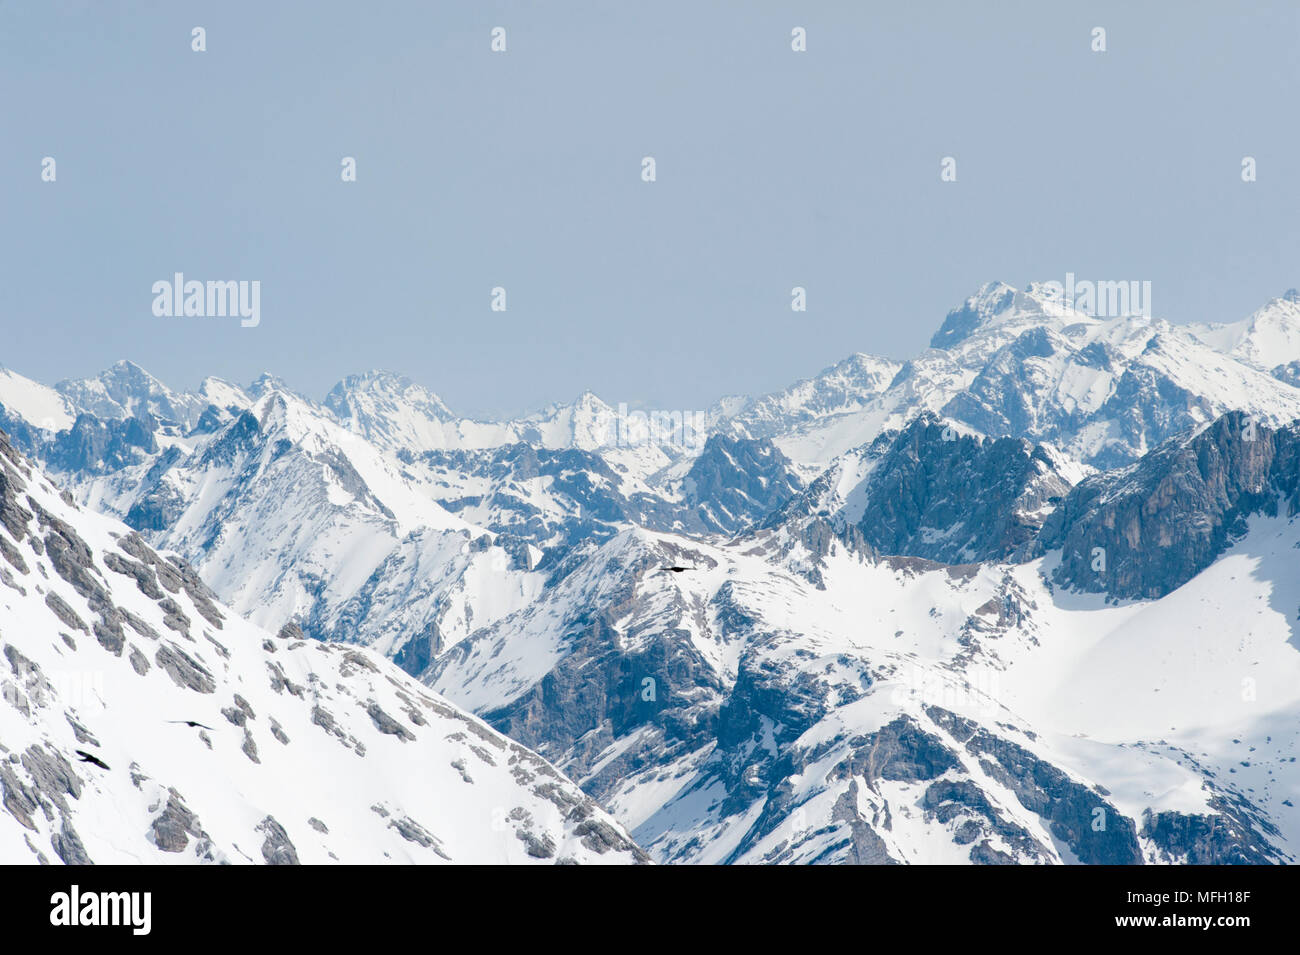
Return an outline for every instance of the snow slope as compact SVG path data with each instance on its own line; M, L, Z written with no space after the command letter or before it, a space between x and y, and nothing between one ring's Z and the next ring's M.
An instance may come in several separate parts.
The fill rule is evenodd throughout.
M4 368L0 368L0 408L34 427L51 431L63 430L71 427L75 418L75 411L65 397L56 390L24 377Z
M305 640L291 627L274 637L215 602L187 565L159 556L125 526L77 507L0 441L0 804L0 862L133 863L634 862L644 856L594 803L544 761L443 700L371 651Z
M1262 422L1278 424L1300 418L1300 390L1233 356L1219 352L1186 329L1162 321L1136 317L1099 319L1070 308L1044 286L1032 285L1022 292L1002 283L988 283L951 314L935 338L935 346L905 364L887 388L855 411L823 417L790 429L776 440L783 451L798 463L826 466L841 454L871 441L884 429L899 429L921 412L929 410L991 436L1012 436L1052 442L1073 458L1104 468L1130 462L1175 432L1234 410L1250 412Z
M413 487L397 462L305 401L275 389L267 391L248 411L211 436L176 443L168 453L124 471L72 480L78 497L89 506L121 518L148 534L154 545L181 553L235 610L270 630L296 619L313 636L373 645L392 656L414 639L433 644L431 652L527 602L540 589L541 578L492 542L492 535L450 513ZM481 590L465 583L486 575L493 584Z
M95 409L124 426L24 436L59 462L82 504L124 518L152 543L190 558L231 607L271 633L296 619L315 637L370 646L578 780L662 862L1282 862L1296 857L1297 662L1295 556L1300 537L1287 505L1231 526L1231 543L1140 602L1064 590L1060 568L1079 565L1093 542L1073 539L1067 554L1019 549L1087 473L1129 465L1172 437L1197 434L1232 411L1264 426L1300 419L1300 392L1272 361L1295 363L1291 296L1234 325L1187 329L1144 317L1097 318L1075 310L1046 286L988 284L948 315L926 352L903 364L859 354L772 396L721 401L707 416L714 440L703 451L623 441L615 409L591 395L507 422L475 422L454 415L434 393L385 372L347 378L318 406L266 375L244 390L209 378L197 399L168 392L129 366L57 393L13 377L0 378L0 405L21 421ZM928 411L953 427L940 508L917 492L920 450L890 444ZM1227 486L1208 455L1189 455L1189 468L1158 485L1194 511L1193 483L1213 502ZM1002 458L971 452L985 436L1021 439L1031 479L994 496ZM306 661L288 674L302 688L332 651L273 639L279 659ZM1142 533L1175 533L1151 511L1162 502L1135 492L1126 513ZM1017 532L986 543L1004 499ZM168 419L131 438L123 414ZM386 724L361 710L342 738ZM865 519L889 529L901 521L907 534L867 537ZM209 674L228 664L196 638ZM375 697L382 712L400 720L401 698ZM919 556L986 562L944 567ZM1215 514L1188 513L1198 530ZM176 598L190 621L199 608Z
M1293 288L1278 298L1274 298L1246 319L1233 323L1188 326L1190 332L1215 349L1259 368L1269 370L1300 359L1300 293Z
M464 642L432 668L432 685L549 757L612 810L659 860L697 862L1032 862L1289 861L1300 844L1300 720L1300 653L1292 622L1300 594L1287 563L1300 543L1300 521L1260 520L1230 554L1162 601L1118 604L1058 590L1048 582L1053 556L1019 566L990 564L953 568L912 559L866 559L837 542L811 547L778 529L720 547L635 530L609 543L531 606Z

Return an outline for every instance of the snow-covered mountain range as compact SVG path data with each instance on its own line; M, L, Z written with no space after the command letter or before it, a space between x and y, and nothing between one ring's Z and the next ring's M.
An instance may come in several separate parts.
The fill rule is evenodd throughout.
M609 543L533 605L451 649L431 670L433 686L547 756L616 814L651 853L665 862L1293 862L1300 824L1293 807L1300 781L1299 660L1291 631L1300 585L1284 578L1300 533L1288 520L1264 518L1210 569L1160 601L1114 603L1055 587L1056 555L1020 565L940 565L917 559L872 557L827 534L766 531L717 547L634 529Z
M309 640L291 623L272 636L219 603L187 563L158 553L126 526L77 505L0 438L0 804L0 861L125 863L520 862L637 862L646 857L598 806L543 760L435 694L368 649Z
M987 284L946 316L925 352L901 363L860 353L771 396L723 399L700 412L626 412L590 394L518 419L480 422L457 416L433 391L380 371L344 379L318 404L268 374L244 388L209 377L196 392L176 392L125 361L95 378L46 386L0 370L0 428L74 500L78 520L121 520L132 546L189 562L234 626L268 634L299 627L307 639L265 643L317 660L338 644L361 645L399 664L404 695L436 692L552 762L606 809L659 862L1292 862L1299 848L1300 645L1295 551L1300 544L1300 299L1291 291L1239 323L1184 327L1141 316L1097 318L1078 310L1050 285ZM549 830L558 859L574 838Z

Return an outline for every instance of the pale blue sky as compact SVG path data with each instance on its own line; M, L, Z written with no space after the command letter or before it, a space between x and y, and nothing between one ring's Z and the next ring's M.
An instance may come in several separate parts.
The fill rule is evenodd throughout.
M243 382L268 369L315 398L343 375L379 366L411 375L466 413L519 411L592 389L607 400L697 409L720 395L774 390L858 350L904 358L922 348L947 311L985 280L1150 279L1156 315L1180 321L1236 320L1300 281L1300 126L1296 119L1300 3L614 3L50 2L0 0L0 364L45 381L89 374L125 356L181 388L210 373ZM243 330L234 319L155 319L150 285L180 269L190 278L261 280L262 325ZM1243 155L1257 158L1259 182L1243 184L1239 168ZM341 157L357 157L358 183L340 183ZM957 157L958 182L938 181L942 156ZM808 312L789 311L793 285L808 288ZM790 29L807 27L809 52L790 51ZM509 311L488 310L494 285L507 287ZM1090 52L1092 27L1108 29L1108 53ZM491 53L489 31L505 26L509 51ZM207 28L207 53L190 51L191 27ZM658 182L640 181L642 156L657 158ZM57 159L57 183L40 182L41 158Z

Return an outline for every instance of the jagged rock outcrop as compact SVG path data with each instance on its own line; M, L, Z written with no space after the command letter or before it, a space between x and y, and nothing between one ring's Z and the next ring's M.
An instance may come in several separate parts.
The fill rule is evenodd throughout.
M1066 495L1080 469L1053 448L1014 438L989 439L963 432L938 417L929 413L919 416L901 432L882 436L830 470L804 493L763 522L765 527L800 526L814 515L829 522L843 537L852 531L872 553L917 557L952 564L1008 559L1019 553L1035 538L1048 514Z
M191 567L176 558L161 556L127 526L79 508L0 435L0 725L0 862L60 860L66 864L163 862L295 864L301 862L645 862L648 857L595 803L539 756L442 699L369 649L309 641L295 623L282 626L280 640L219 605ZM390 808L391 821L364 810L379 803ZM335 823L329 830L306 822L321 815Z
M702 452L694 461L684 480L684 503L695 512L704 531L718 533L735 533L758 521L783 505L803 488L789 459L768 439L752 439L716 434L709 437Z
M1253 514L1290 515L1300 512L1300 431L1296 427L1274 430L1255 423L1249 416L1233 412L1196 431L1174 438L1131 466L1083 480L1045 522L1036 547L1039 552L1059 548L1063 554L1054 578L1059 582L1086 591L1103 591L1118 598L1158 598L1173 591L1210 565L1245 528L1247 519Z

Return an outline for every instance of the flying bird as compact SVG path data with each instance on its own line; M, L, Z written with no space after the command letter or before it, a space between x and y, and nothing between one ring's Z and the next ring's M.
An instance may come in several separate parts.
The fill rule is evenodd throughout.
M92 754L79 749L74 751L82 762L90 763L107 770L111 769L108 765Z
M689 570L695 569L694 567L678 566L675 565L671 566L666 566L661 568L661 572L667 572L680 573Z
M182 724L192 728L202 728L208 730L215 731L213 728L197 722L188 720L168 720L167 722L175 724Z

